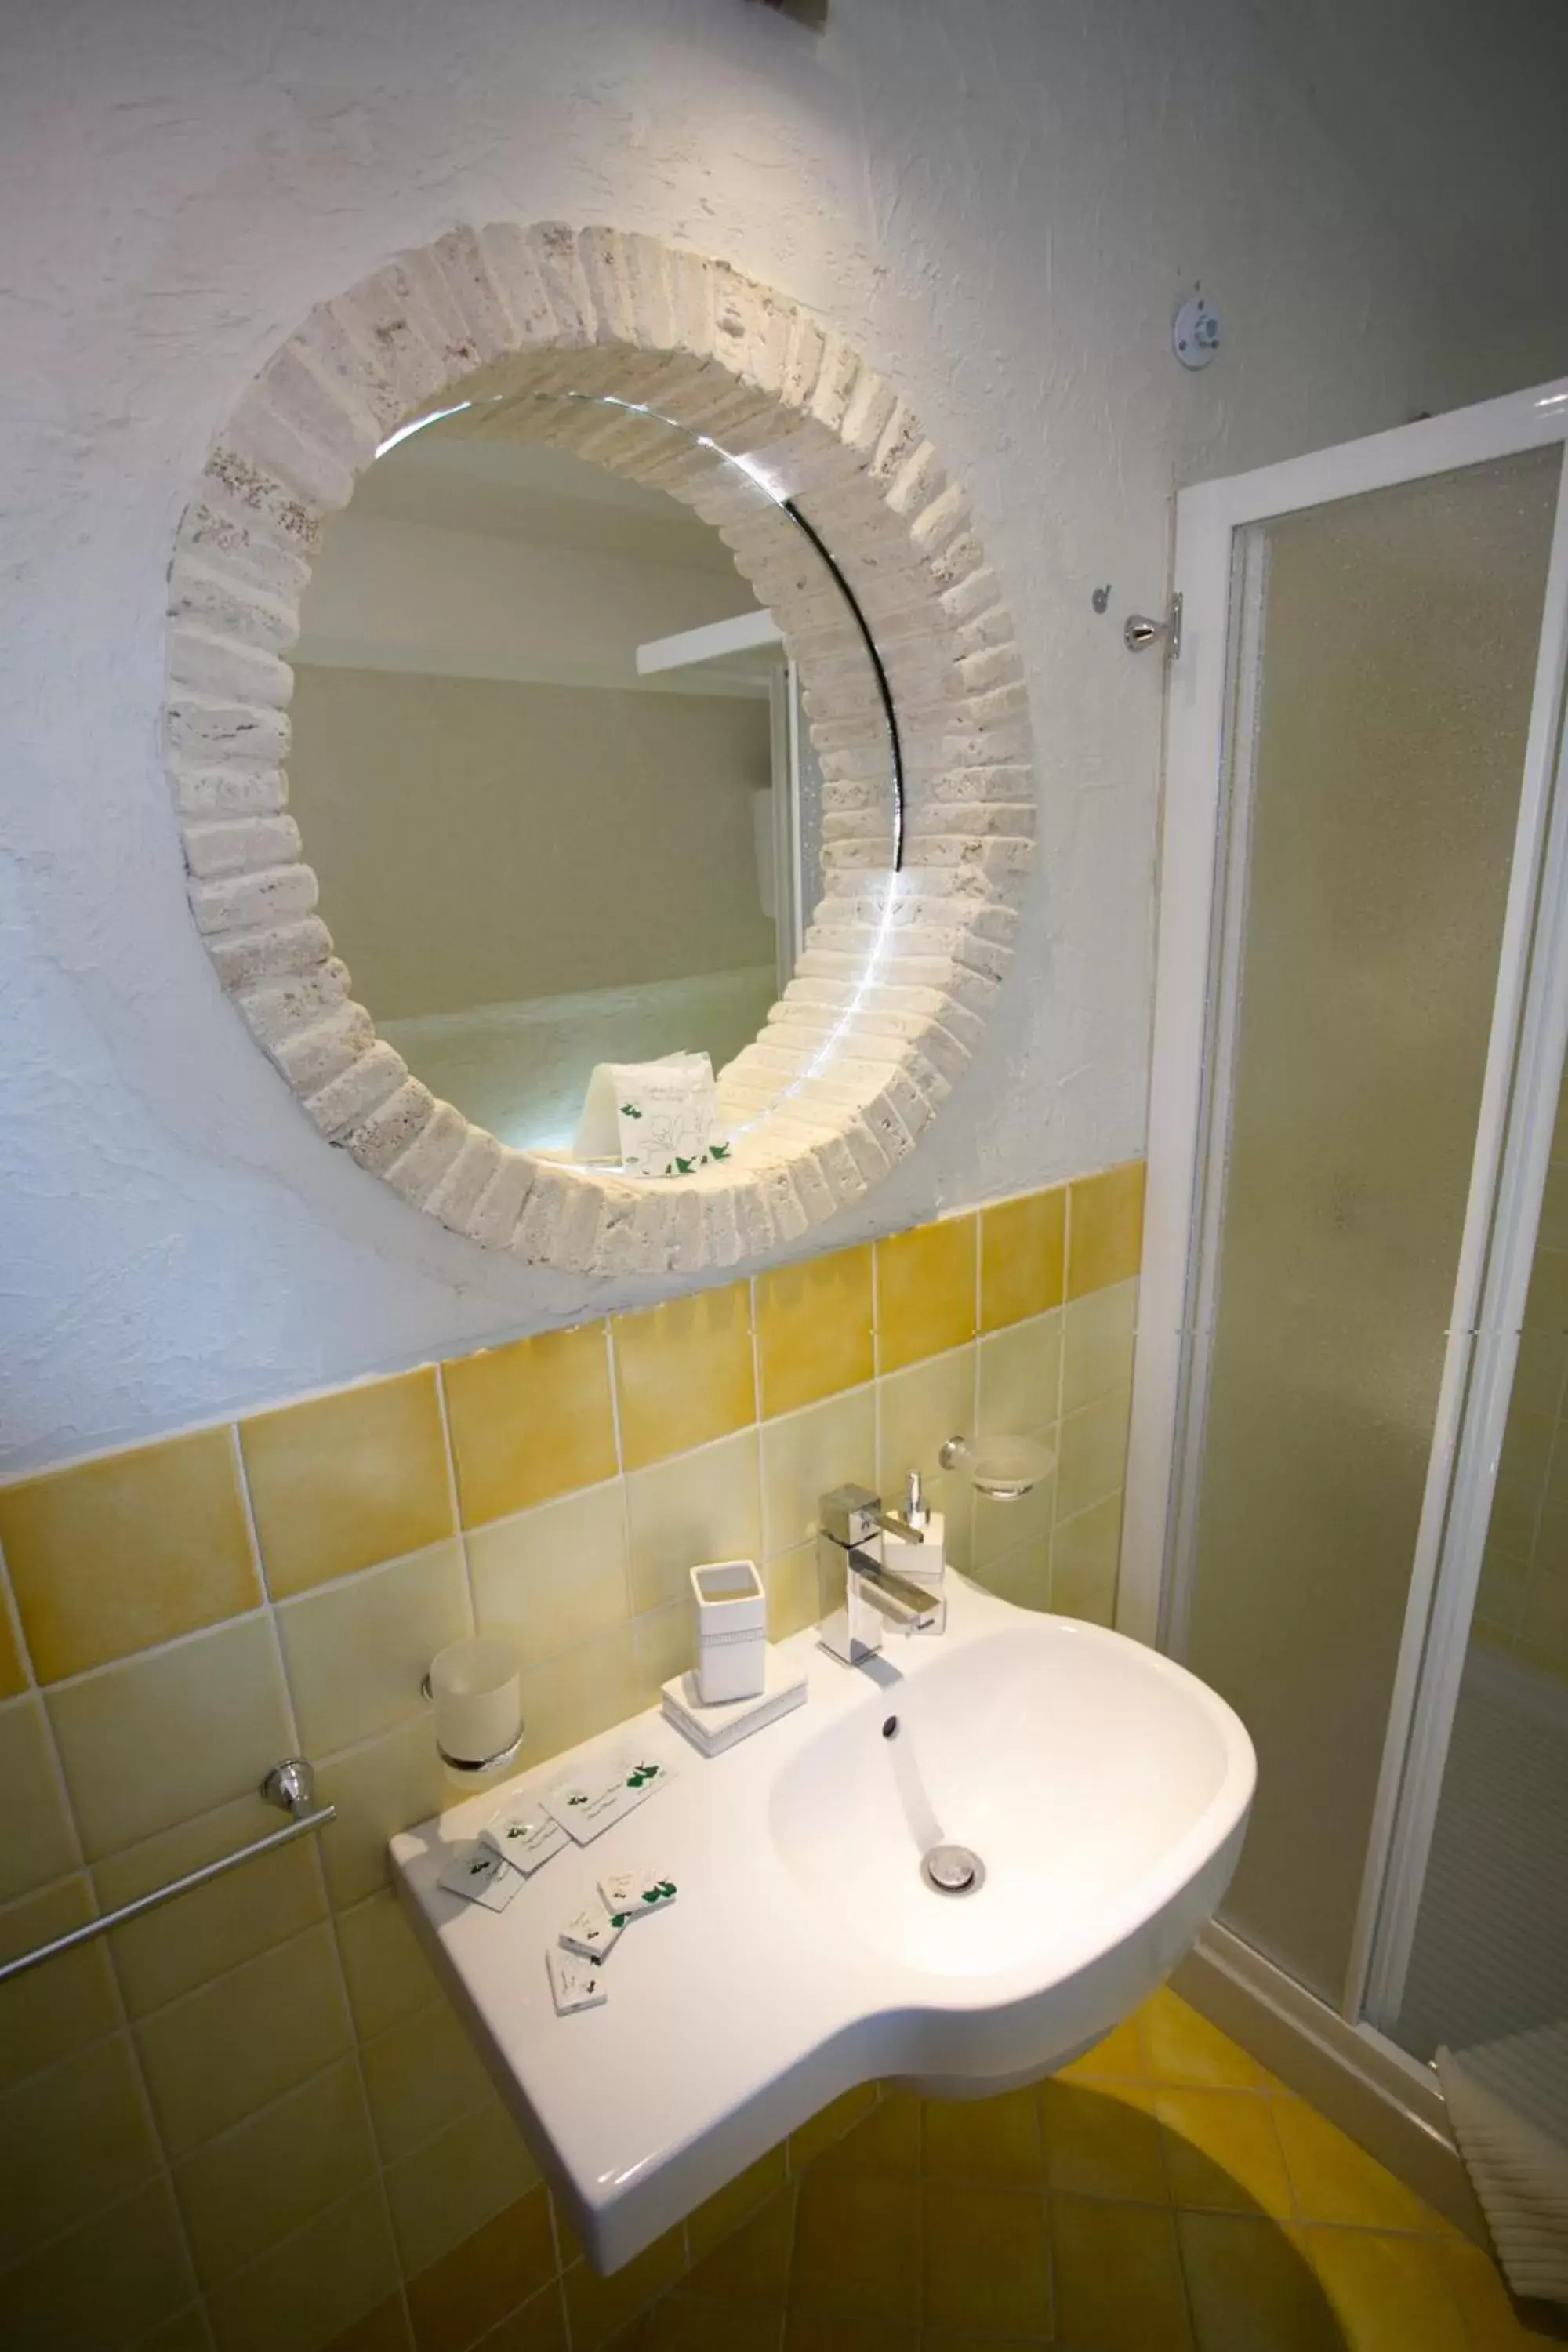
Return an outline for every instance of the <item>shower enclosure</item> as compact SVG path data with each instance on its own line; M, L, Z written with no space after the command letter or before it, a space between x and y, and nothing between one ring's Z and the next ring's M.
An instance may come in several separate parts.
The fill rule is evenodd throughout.
M1184 640L1171 674L1145 1255L1118 1623L1173 1651L1239 1709L1258 1748L1259 1788L1244 1857L1205 1953L1210 1971L1336 2064L1391 2158L1443 2143L1443 2104L1429 2063L1438 2051L1568 2145L1568 1117L1557 1111L1568 1030L1568 795L1562 784L1564 665L1568 662L1568 385L1552 385L1181 495L1175 554Z

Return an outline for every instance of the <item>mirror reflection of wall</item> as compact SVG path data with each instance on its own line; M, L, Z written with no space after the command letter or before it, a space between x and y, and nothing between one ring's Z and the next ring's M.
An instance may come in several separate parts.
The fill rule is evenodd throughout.
M818 818L811 817L811 874L798 872L791 747L805 744L784 647L718 534L674 499L548 445L468 436L457 419L405 438L363 477L349 507L330 525L310 586L296 665L291 796L335 941L380 1029L431 1088L508 1143L542 1149L570 1145L593 1064L707 1050L717 1070L756 1034L795 957L799 907L815 903Z

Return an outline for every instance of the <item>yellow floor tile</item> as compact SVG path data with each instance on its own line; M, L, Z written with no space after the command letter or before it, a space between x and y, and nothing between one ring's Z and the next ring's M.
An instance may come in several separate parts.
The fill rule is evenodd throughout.
M1153 1996L1138 2015L1151 2076L1163 2083L1217 2087L1259 2088L1265 2081L1263 2071L1247 2053L1166 1987Z
M796 2189L794 2183L697 2262L682 2284L682 2292L728 2302L741 2300L782 2305L788 2289L795 2230Z
M1177 2219L1178 2236L1199 2352L1342 2352L1342 2336L1326 2294L1301 2245L1270 2221L1226 2214L1184 2212Z
M1164 2085L1156 2094L1156 2110L1162 2125L1173 2200L1177 2206L1242 2212L1259 2211L1276 2219L1289 2220L1296 2208L1268 2099L1257 2093Z
M568 2352L563 2300L559 2283L552 2282L482 2339L484 2352Z
M1058 2195L1051 2200L1057 2325L1062 2343L1100 2352L1194 2352L1173 2215L1145 2208Z
M1054 2079L1071 2082L1108 2079L1144 2079L1150 2071L1138 2013L1117 2025L1085 2054L1059 2070Z
M689 2297L682 2289L668 2295L631 2329L615 2340L614 2352L778 2352L783 2325L782 2309Z
M914 2326L873 2321L858 2315L851 2316L825 2313L793 2311L786 2317L783 2352L920 2352L920 2337Z
M694 2263L729 2239L743 2220L785 2187L785 2153L782 2144L731 2179L712 2197L686 2218L689 2254Z
M813 2169L840 2175L919 2177L921 2159L921 2102L910 2093L894 2093L884 2098L816 2159Z
M1436 2242L1379 2234L1364 2229L1311 2229L1303 2234L1337 2320L1347 2352L1470 2352L1459 2307Z
M919 2316L921 2240L921 2217L917 2192L890 2188L888 2179L864 2176L824 2165L815 2168L801 2183L791 2276L792 2305L912 2326Z
M1034 2093L1022 2088L986 2099L972 2101L925 2101L921 2117L921 2166L927 2176L1028 2187L1044 2180L1045 2160Z
M1288 2095L1270 2103L1300 2213L1305 2221L1393 2231L1436 2232L1437 2221L1418 2197L1343 2133L1300 2098Z
M1051 2331L1050 2263L1044 2198L1036 2193L932 2181L923 2189L922 2324L949 2327L969 2326L984 2333L1047 2338Z
M563 2284L573 2352L599 2352L642 2306L673 2284L684 2267L684 2232L678 2228L668 2232L608 2278L598 2275L586 2262L579 2262L564 2274Z
M408 2283L408 2303L419 2352L457 2352L545 2286L555 2268L547 2190L540 2183Z
M382 2302L332 2340L328 2352L410 2352L413 2340L401 2290Z
M1047 2176L1052 2191L1160 2205L1168 2202L1169 2190L1159 2126L1153 2112L1153 2091L1147 2085L1070 2084L1053 2080L1037 2086Z
M831 2102L789 2137L788 2148L791 2171L798 2172L840 2138L878 2103L878 2089L874 2082L858 2085Z

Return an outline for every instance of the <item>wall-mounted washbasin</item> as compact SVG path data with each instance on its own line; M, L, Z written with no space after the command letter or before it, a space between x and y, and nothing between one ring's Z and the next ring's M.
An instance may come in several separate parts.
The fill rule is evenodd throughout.
M507 2098L600 2268L616 2268L831 2098L861 2080L889 2075L950 2096L985 2093L1041 2075L1089 2046L1147 1997L1190 1947L1223 1894L1238 1853L1255 1776L1251 1742L1232 1710L1176 1664L1112 1633L1001 1603L950 1572L947 1633L898 1641L860 1668L840 1665L803 1633L784 1649L810 1676L808 1704L721 1757L705 1760L653 1713L393 1840L395 1871L405 1902ZM500 1804L634 1750L678 1777L591 1844L557 1853L498 1915L441 1889L440 1872ZM632 1926L604 1966L605 2006L558 2017L543 1953L605 1874L622 1867L669 1878L680 1891L668 1916Z

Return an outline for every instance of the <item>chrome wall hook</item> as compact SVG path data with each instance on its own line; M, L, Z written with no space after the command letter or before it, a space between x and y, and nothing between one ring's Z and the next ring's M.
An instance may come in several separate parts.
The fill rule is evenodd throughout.
M1123 640L1129 652L1140 653L1157 644L1163 644L1165 659L1170 662L1177 657L1181 649L1183 600L1179 593L1171 598L1165 619L1161 620L1141 614L1131 614L1124 623Z

